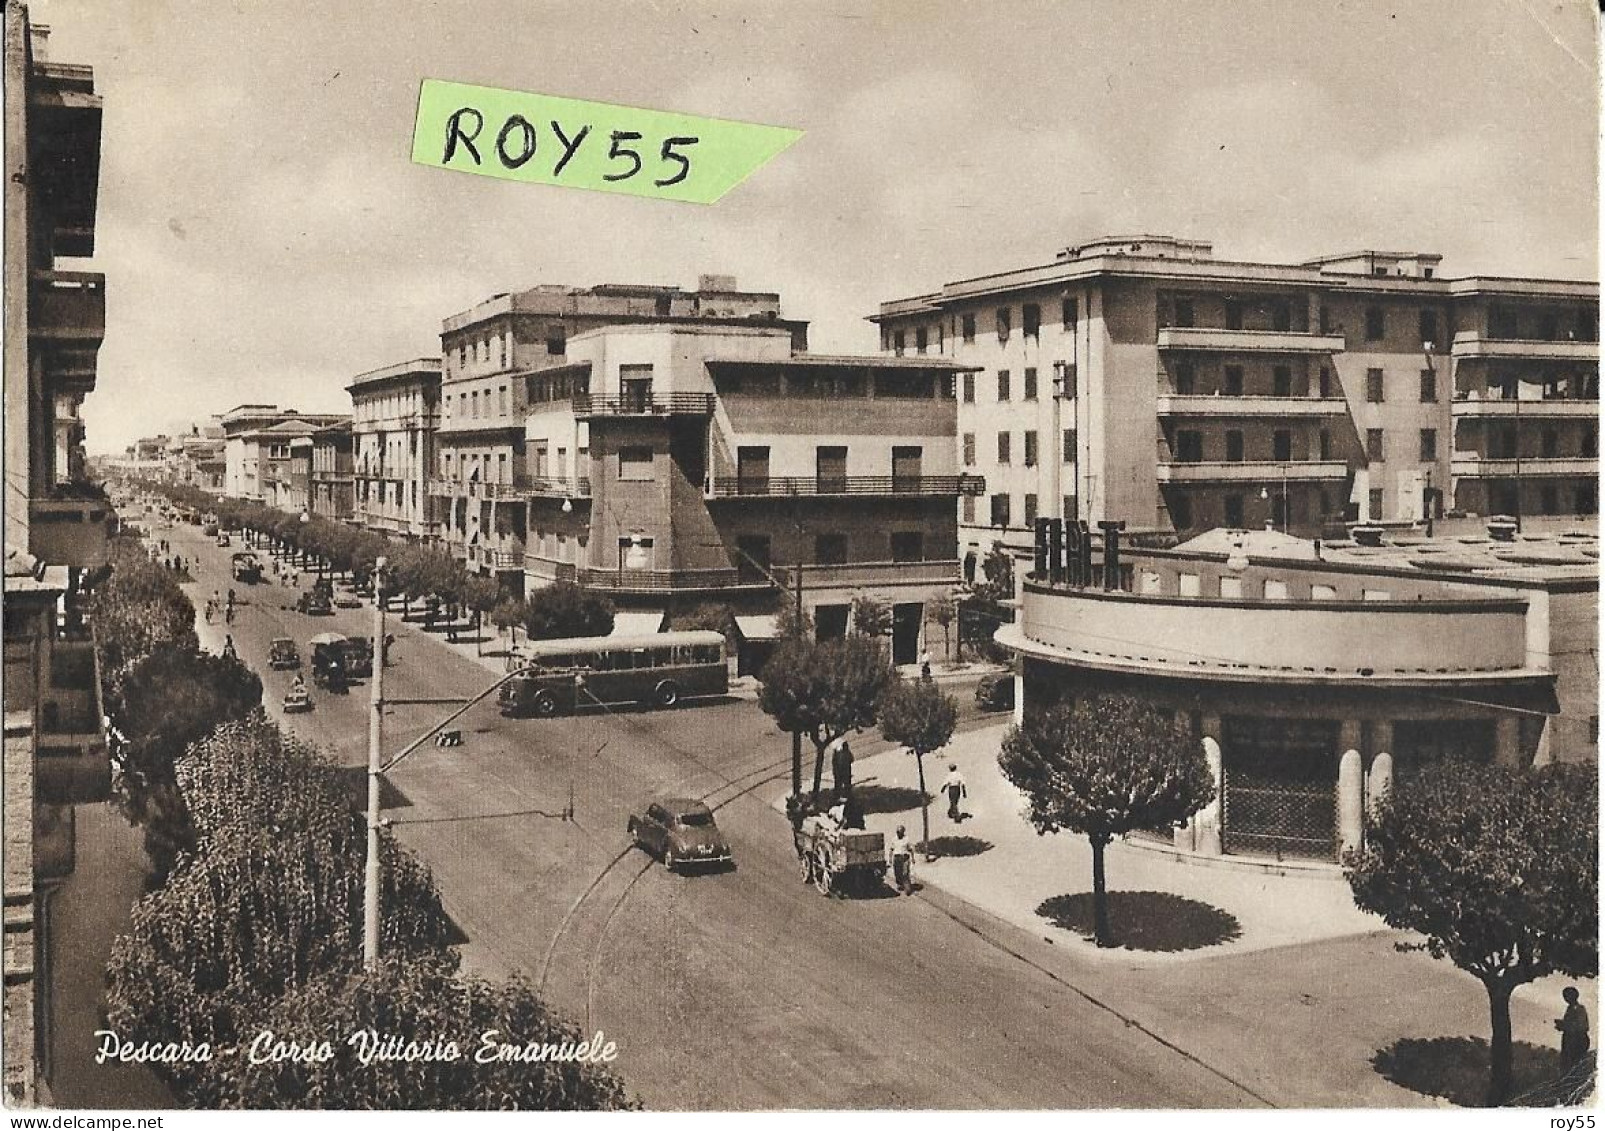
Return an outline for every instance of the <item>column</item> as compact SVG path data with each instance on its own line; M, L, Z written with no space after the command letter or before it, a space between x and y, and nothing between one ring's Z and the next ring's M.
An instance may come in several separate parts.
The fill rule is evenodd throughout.
M1361 756L1358 748L1350 747L1342 754L1339 765L1337 789L1338 840L1341 854L1361 848L1363 825L1363 777Z
M1205 716L1201 723L1204 734L1202 741L1206 762L1214 789L1214 797L1194 818L1196 824L1195 851L1203 855L1219 856L1223 853L1224 778L1222 750L1219 743L1220 723L1218 716Z
M1501 768L1514 769L1520 768L1522 761L1522 752L1520 746L1520 718L1513 713L1505 712L1497 717L1495 727L1495 754L1496 762Z
M1384 751L1377 753L1373 759L1368 778L1366 789L1366 804L1367 812L1374 815L1379 805L1392 787L1393 775L1393 760L1391 754Z

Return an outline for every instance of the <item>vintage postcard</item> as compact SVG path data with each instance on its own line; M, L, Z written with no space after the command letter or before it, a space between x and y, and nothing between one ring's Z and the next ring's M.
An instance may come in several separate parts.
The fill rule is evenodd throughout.
M14 1119L108 1110L153 1128L175 1111L1071 1112L1100 1122L1177 1110L1568 1108L1593 1104L1598 993L1599 15L1585 0L757 0L27 1L4 8L4 1101Z

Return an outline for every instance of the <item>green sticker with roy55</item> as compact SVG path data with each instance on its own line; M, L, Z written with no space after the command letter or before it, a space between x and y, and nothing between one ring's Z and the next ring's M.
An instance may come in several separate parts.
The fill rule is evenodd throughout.
M800 130L428 79L423 81L411 153L415 163L523 182L580 188L710 205L802 136Z

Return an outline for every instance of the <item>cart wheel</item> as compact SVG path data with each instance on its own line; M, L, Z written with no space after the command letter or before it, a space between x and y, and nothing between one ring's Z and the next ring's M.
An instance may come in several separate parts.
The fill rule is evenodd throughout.
M814 882L815 877L812 857L807 851L801 851L798 858L800 875L803 883L808 884Z
M815 864L815 886L822 895L831 896L833 887L833 878L830 866L831 862L827 853L822 848Z

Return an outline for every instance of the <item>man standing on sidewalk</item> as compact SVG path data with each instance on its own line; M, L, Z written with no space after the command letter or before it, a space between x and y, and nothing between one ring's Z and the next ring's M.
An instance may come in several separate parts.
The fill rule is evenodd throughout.
M965 781L958 771L956 763L950 763L949 773L940 786L940 790L948 796L948 818L957 824L961 821L960 802L967 794Z
M888 847L895 887L898 892L905 895L913 895L911 874L913 853L913 846L906 834L906 827L900 824Z
M839 740L832 757L832 771L834 792L838 799L843 799L851 788L853 757L847 739L844 737Z

